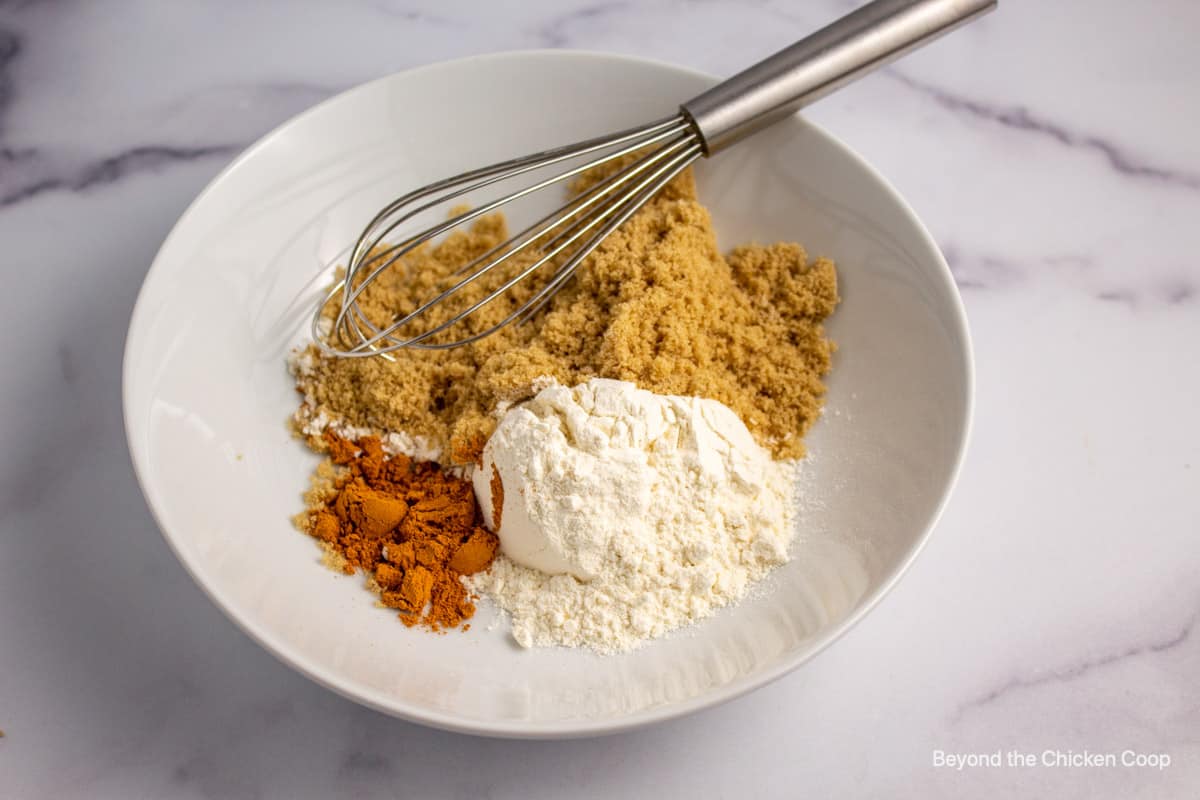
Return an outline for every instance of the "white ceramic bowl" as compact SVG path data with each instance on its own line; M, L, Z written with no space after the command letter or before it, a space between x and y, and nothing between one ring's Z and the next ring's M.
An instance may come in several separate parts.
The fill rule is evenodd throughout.
M552 737L619 731L686 714L754 689L792 670L833 641L880 599L918 553L946 500L964 452L971 406L972 370L964 313L947 265L913 212L876 172L827 134L798 118L786 121L697 167L702 199L713 212L722 246L792 239L838 262L844 301L828 328L840 347L829 383L828 411L809 436L811 455L803 480L807 495L793 561L767 579L765 591L693 628L617 658L560 649L521 651L484 606L469 632L438 636L402 627L355 579L339 576L318 564L318 549L290 526L316 458L291 437L284 423L298 401L283 362L307 320L295 301L318 270L338 258L376 206L406 190L467 168L614 130L666 115L715 79L675 67L622 57L557 51L503 54L435 65L381 79L337 96L285 124L242 154L193 203L164 243L145 281L132 319L124 361L125 420L133 462L151 509L172 548L198 583L237 624L280 659L323 685L380 711L443 728L490 735Z

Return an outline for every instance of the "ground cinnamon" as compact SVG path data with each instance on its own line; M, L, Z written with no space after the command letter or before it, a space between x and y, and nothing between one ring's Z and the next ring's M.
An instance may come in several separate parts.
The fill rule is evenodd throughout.
M343 469L335 473L326 472L309 496L309 511L300 518L301 527L325 545L337 566L350 575L360 569L370 576L370 587L379 593L383 605L397 610L405 625L421 625L436 630L458 627L474 614L474 602L460 579L490 566L499 542L483 525L470 482L444 472L436 463L413 460L403 455L385 456L379 437L369 436L353 442L327 432L325 440L332 463Z

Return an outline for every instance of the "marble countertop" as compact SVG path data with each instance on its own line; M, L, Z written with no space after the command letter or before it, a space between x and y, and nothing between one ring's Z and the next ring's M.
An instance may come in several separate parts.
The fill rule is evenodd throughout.
M462 4L373 0L238 3L28 2L0 2L0 237L5 253L0 408L0 796L5 798L542 797L1186 797L1200 787L1200 210L1200 6L1188 0L1140 4L1108 0L1002 0L1000 12L818 105L808 114L875 164L915 206L951 261L970 315L979 372L974 440L956 493L932 541L899 587L842 641L792 676L715 710L632 734L568 742L500 742L426 730L353 705L289 670L235 629L188 578L158 534L129 467L121 420L120 359L132 302L159 243L191 198L239 151L271 127L328 95L390 71L491 50L555 47L621 51L728 74L849 9L855 2L592 1ZM1169 765L1103 767L1042 764L1043 753L1166 755ZM1034 766L937 767L937 753L1034 753Z

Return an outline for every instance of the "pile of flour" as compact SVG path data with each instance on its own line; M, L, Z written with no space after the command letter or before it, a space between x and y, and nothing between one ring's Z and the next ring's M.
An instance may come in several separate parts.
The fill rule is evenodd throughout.
M528 402L507 410L485 449L483 467L475 472L475 486L486 519L498 521L503 552L489 571L467 579L471 588L489 595L511 616L513 635L522 646L587 646L603 653L624 651L705 617L744 596L756 580L788 558L788 547L794 533L792 496L796 462L777 462L758 444L734 412L714 400L652 394L627 382L593 379L574 388L551 384Z

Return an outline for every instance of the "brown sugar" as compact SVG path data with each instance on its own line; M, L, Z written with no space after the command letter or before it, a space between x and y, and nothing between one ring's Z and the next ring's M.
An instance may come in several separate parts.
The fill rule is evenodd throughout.
M488 568L495 556L499 540L483 526L470 482L446 473L435 463L414 461L402 455L386 457L378 437L366 437L354 442L326 433L324 444L333 463L343 469L335 474L329 468L319 471L315 487L308 495L309 510L298 518L299 525L332 553L334 561L346 574L361 570L371 577L370 585L379 592L382 605L398 611L406 625L422 625L436 630L457 627L474 614L475 606L460 578Z
M300 426L321 413L354 426L425 437L459 465L475 461L496 423L493 412L500 401L516 402L532 396L535 380L546 375L570 386L595 376L631 381L653 392L714 398L734 410L764 446L780 459L803 456L802 438L820 413L833 347L822 326L838 302L836 271L831 260L810 258L798 244L748 245L721 256L709 212L697 201L693 178L688 170L610 236L541 312L525 324L511 325L472 344L447 350L401 350L392 361L376 358L330 359L312 347L297 362L297 385L306 398L296 418ZM493 214L433 246L421 247L364 291L359 306L374 324L385 325L426 297L441 278L508 238L505 219ZM463 333L480 331L499 322L541 286L536 282L519 284L503 300L489 304L471 317ZM480 298L489 287L484 282L463 292L466 303ZM454 310L438 308L428 322L437 323Z

